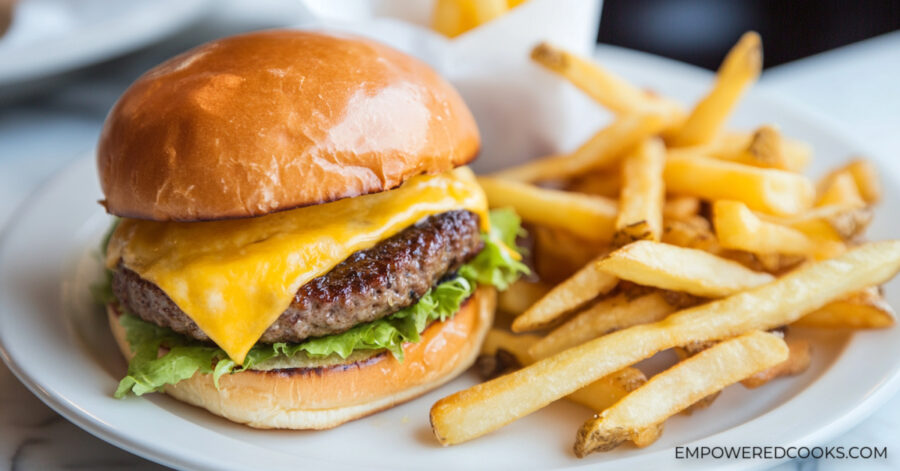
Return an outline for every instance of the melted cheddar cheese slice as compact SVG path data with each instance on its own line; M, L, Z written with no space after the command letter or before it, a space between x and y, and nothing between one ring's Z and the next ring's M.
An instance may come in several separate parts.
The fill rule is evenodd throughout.
M483 226L488 223L486 198L470 170L464 167L440 175L415 177L393 190L246 219L187 223L123 219L111 237L108 248L107 266L113 268L121 260L124 265L158 286L217 344L236 362L241 364L249 350L290 304L297 290L311 280L326 273L356 251L370 248L425 217L453 210L464 209L479 214Z

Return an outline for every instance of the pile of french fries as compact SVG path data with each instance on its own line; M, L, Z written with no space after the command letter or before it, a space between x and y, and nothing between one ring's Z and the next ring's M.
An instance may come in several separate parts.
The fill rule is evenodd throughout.
M432 28L441 33L452 38L457 36L503 15L509 10L524 2L526 0L437 0L432 16Z
M810 145L783 135L774 126L765 123L751 133L728 130L723 125L745 91L759 78L763 55L758 34L745 34L726 57L708 94L689 110L674 101L636 87L590 61L542 43L532 51L534 61L565 78L615 115L611 123L569 154L551 156L480 178L491 206L514 208L529 226L537 278L519 282L501 296L500 309L513 316L509 330L496 327L489 333L480 363L482 374L494 378L436 402L431 411L432 430L442 445L452 445L474 439L563 398L583 404L597 413L577 432L574 450L577 456L613 449L626 441L644 447L658 439L667 417L709 405L724 387L739 382L752 389L777 378L801 373L809 366L813 345L792 335L792 326L811 328L882 328L895 324L895 314L882 297L879 286L900 271L900 241L863 242L864 233L881 193L876 171L870 162L857 158L815 183L801 173L813 155ZM633 365L669 348L680 358L675 365L649 378Z

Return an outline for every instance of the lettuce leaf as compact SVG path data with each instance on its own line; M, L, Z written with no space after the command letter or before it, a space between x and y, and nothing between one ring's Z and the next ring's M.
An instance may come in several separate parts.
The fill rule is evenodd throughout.
M227 357L221 349L195 342L169 329L145 322L134 316L125 314L118 319L126 331L126 338L134 354L129 364L127 375L121 380L114 395L118 398L124 397L129 392L139 395L160 390L166 384L173 384L191 377L198 371L205 373L212 373L214 363ZM170 349L164 356L158 356L161 346Z
M113 271L106 269L104 271L103 277L100 281L90 284L89 288L93 300L98 304L105 305L116 300L113 293L112 286Z
M484 234L485 242L485 247L473 260L460 268L459 275L477 284L491 285L502 291L506 289L523 274L527 274L529 270L527 266L520 261L522 249L516 246L516 238L525 235L519 216L512 209L495 209L490 212L491 227L488 233Z
M103 278L98 282L92 283L89 288L92 296L96 303L104 306L109 303L116 300L112 290L112 286L113 270L105 269ZM108 244L113 233L121 220L116 216L108 229L103 238L100 245L100 262L105 264Z
M120 381L114 397L121 398L130 392L139 395L160 390L167 384L174 384L199 372L213 375L216 386L222 375L249 369L267 360L280 356L290 357L300 353L313 357L337 355L345 359L358 350L388 350L399 359L403 359L403 343L420 341L420 334L433 321L446 320L459 311L461 305L474 291L478 284L492 285L502 291L528 270L514 250L516 237L523 233L518 216L512 210L494 210L490 212L491 228L488 233L482 234L485 244L483 251L460 269L455 278L442 282L427 292L417 303L382 319L358 325L345 332L306 340L298 343L257 344L251 349L242 365L238 365L220 348L204 344L170 330L144 321L125 312L119 319L127 334L127 340L135 354L129 363L127 375ZM107 287L96 289L98 293L112 293ZM98 301L109 299L105 296L97 296ZM160 356L161 349L166 352Z

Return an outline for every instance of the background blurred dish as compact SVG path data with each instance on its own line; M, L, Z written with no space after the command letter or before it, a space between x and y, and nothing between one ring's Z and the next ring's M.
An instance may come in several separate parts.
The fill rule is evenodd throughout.
M113 0L20 0L15 6L9 30L0 39L0 87L20 84L33 79L50 76L107 59L142 46L164 37L183 27L206 11L211 0L133 0L125 2Z
M15 4L17 3L16 0L0 0L0 36L4 35L8 29L12 19L12 16Z
M574 428L584 420L585 409L561 402L480 440L456 448L440 449L429 432L428 409L435 400L478 381L474 375L465 376L430 394L392 410L325 432L257 431L234 425L163 396L117 400L110 397L124 364L116 354L110 334L100 327L105 321L91 305L87 287L98 270L97 245L109 219L95 201L100 197L92 155L86 156L43 187L14 215L0 248L0 354L15 373L38 397L79 426L134 453L174 467L201 469L234 469L243 468L296 469L297 462L328 469L388 468L512 468L589 467L593 469L642 469L772 465L772 461L673 461L675 445L815 445L832 437L863 419L900 387L900 346L893 331L818 334L812 368L802 375L756 391L730 387L712 406L689 417L676 417L666 423L667 433L653 446L640 450L626 448L579 462L569 451ZM817 148L814 171L817 175L865 147L834 128L763 93L751 91L732 123L745 129L775 115L786 134L811 142ZM639 84L646 85L672 97L691 101L704 91L711 75L688 66L633 52L603 47L599 55L603 64ZM885 239L900 232L900 220L885 217L900 208L900 194L891 167L883 165L886 196L870 232L873 239ZM889 302L900 306L900 280L886 288ZM522 447L523 443L537 443L543 446Z

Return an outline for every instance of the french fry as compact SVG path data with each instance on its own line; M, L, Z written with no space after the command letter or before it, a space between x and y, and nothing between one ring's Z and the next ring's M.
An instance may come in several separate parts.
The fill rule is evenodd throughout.
M595 262L587 264L571 277L556 286L521 315L516 318L511 327L514 332L522 332L542 329L553 323L565 314L595 298L612 290L618 282L616 278L600 270Z
M752 141L753 133L738 131L724 130L705 143L688 146L668 147L668 150L671 156L687 157L696 156L709 157L726 160L732 160L737 155L746 150Z
M867 207L865 208L855 208L847 210L830 212L824 211L825 215L823 218L836 233L845 241L851 241L861 236L873 219L873 211Z
M829 183L823 188L823 192L819 195L816 204L817 207L831 206L837 206L847 208L863 208L866 204L861 195L852 174L848 172L839 172L831 177Z
M537 337L533 335L518 336L502 329L492 328L488 333L482 346L482 350L476 360L474 366L480 377L484 380L488 380L509 373L518 369L532 361L527 352L528 347Z
M784 361L767 369L758 372L748 377L741 381L742 385L748 388L757 388L779 377L791 376L800 374L807 370L811 362L811 345L806 339L796 339L786 338L785 342L789 350L789 357Z
M859 192L866 203L871 204L877 203L881 199L882 190L877 170L871 162L865 159L860 158L856 158L844 166L832 172L820 181L820 194L826 187L830 186L831 181L834 177L843 173L848 173L853 177Z
M780 135L774 127L768 126L764 126L755 131L747 148L742 152L737 155L734 161L754 166L766 168L775 168L786 170L788 169L781 151Z
M768 218L763 215L759 215L760 219L777 225L789 227L802 233L814 241L828 241L840 243L845 241L849 241L852 237L844 237L836 228L825 219L811 218L786 218L781 221L775 218ZM847 230L852 230L848 227Z
M700 210L700 201L697 197L683 196L674 196L665 200L663 207L663 216L664 220L686 220L696 216Z
M722 159L723 160L730 160L744 150L749 145L751 136L743 133L731 133L723 132L709 142L697 145L680 147L667 147L667 152L669 157L680 158L694 158L698 157Z
M689 406L681 412L687 415L691 415L695 411L707 408L712 405L719 396L722 391L717 391L706 396L700 399Z
M843 328L858 329L885 328L894 325L896 321L896 314L892 307L884 300L877 287L869 287L832 302L804 316L792 324L797 326L819 328Z
M793 228L812 238L839 241L851 241L863 233L871 221L873 216L872 211L866 207L846 207L838 205L829 205L809 210L794 216L782 217L761 214L757 214L762 220Z
M753 156L753 153L766 152L780 154L780 158L776 158L773 162L782 162L779 166L773 167L795 172L800 172L807 166L812 157L813 150L811 146L805 142L779 135L779 147L758 147L764 144L769 143L774 136L772 132L763 130L769 128L774 131L772 127L763 125L753 133L723 131L708 143L693 146L669 148L668 152L671 157L709 157L722 160L738 162L752 165L762 163L760 159ZM755 141L757 148L753 148Z
M547 283L528 281L520 279L498 294L498 310L509 315L518 315L522 313L545 295L552 288Z
M707 220L701 217L692 217L684 219L667 220L664 224L664 228L661 240L664 243L681 247L703 250L710 253L718 255L722 250Z
M800 140L785 138L783 135L781 142L782 146L781 150L787 165L787 170L798 172L803 171L812 159L813 153L813 147L808 143Z
M728 296L775 280L770 274L751 270L736 262L700 250L647 241L637 241L613 252L598 262L599 268L618 278L646 286L687 293L697 296L713 298Z
M617 210L615 202L602 197L541 188L524 183L480 176L477 180L486 193L490 207L512 207L524 221L542 225L564 229L589 240L608 241L612 238Z
M779 336L756 331L722 342L660 373L595 418L586 422L578 432L574 449L576 455L581 458L594 451L608 451L627 440L633 440L636 435L647 428L660 424L668 418L707 396L718 391L755 373L783 362L788 358L788 348Z
M700 342L691 342L674 348L675 352L681 361L711 347L717 343L716 341L702 341Z
M567 191L577 192L602 196L610 198L618 198L621 190L622 182L621 174L616 168L615 171L592 171L587 173L572 180L567 187Z
M624 115L615 119L610 125L598 132L571 154L539 159L495 173L492 177L528 182L566 179L582 174L588 170L608 168L619 162L624 152L650 136L657 134L663 128L664 122L660 116L653 114Z
M512 373L458 392L440 400L432 407L430 416L434 434L442 445L458 444L491 432L613 372L638 362L663 350L695 341L721 340L754 330L767 330L788 324L830 302L865 287L880 284L895 275L900 268L900 241L885 241L861 245L834 259L817 262L801 267L771 283L732 296L678 312L659 322L620 330L549 357Z
M451 38L463 33L466 29L464 22L462 8L457 0L436 0L432 18L432 28L436 31L446 36Z
M691 342L687 344L672 348L679 360L684 360L693 356L717 344L717 341L704 341L700 342Z
M619 202L619 209L615 225L616 232L613 239L615 245L624 245L636 240L648 239L659 241L662 229L662 207L665 196L665 191L662 175L665 164L665 147L662 141L657 138L652 138L645 141L624 159L622 167L623 185Z
M694 342L683 346L672 348L680 360L685 360L719 343L711 340L710 342ZM695 402L680 412L689 415L695 411L706 408L712 405L721 393L721 390L710 394Z
M847 241L854 240L863 234L871 222L874 215L871 209L867 207L863 208L852 209L848 211L837 211L826 216L824 219L833 230L842 238Z
M515 334L502 329L492 328L488 332L482 345L481 352L482 355L494 355L500 350L504 350L512 354L519 363L520 366L531 364L534 360L528 351L529 349L540 337L533 334Z
M599 65L546 43L541 43L532 50L531 58L540 65L562 76L597 102L614 113L623 114L655 113L665 117L667 122L677 123L684 119L685 113L679 104L649 93L634 86L625 80L609 72Z
M842 252L845 248L843 243L826 239L814 239L799 230L762 220L741 202L725 200L715 201L713 209L713 218L715 229L720 245L725 248L737 249L759 254L777 253L810 256L820 259L832 257Z
M475 27L486 23L503 15L508 9L507 0L456 0L461 2L471 13Z
M747 136L737 135L722 138L719 147L709 154L713 157L766 168L773 168L796 172L801 172L808 164L812 156L812 150L809 145L801 141L786 139L773 126L763 125L752 134ZM745 145L736 152L727 150L732 146L742 141L746 141Z
M666 190L674 194L693 196L709 200L725 199L742 201L752 209L775 215L789 215L798 213L812 205L814 194L813 186L809 179L801 175L776 169L765 169L737 163L703 157L674 157L670 156L667 161L664 173Z
M619 284L616 287L614 294L624 294L629 299L635 299L654 292L660 292L660 290L652 287L642 286L628 281L620 280Z
M535 269L541 281L553 284L561 282L574 274L592 260L599 256L608 253L608 246L605 242L591 241L577 236L565 230L538 226L532 226L528 231L534 237L533 258Z
M806 167L811 156L810 152L786 152L780 133L773 126L763 126L755 131L746 149L735 156L732 160L737 162L759 167L770 168L799 172Z
M719 343L715 341L708 341L706 342L692 342L683 346L673 348L673 350L681 361L691 357ZM702 398L692 404L681 412L687 415L691 415L695 411L707 408L712 405L721 393L721 391L717 391Z
M492 20L504 14L509 7L506 0L438 0L435 5L432 21L432 25L435 30L449 37L455 37L467 31Z
M645 383L648 379L641 371L635 368L627 367L589 384L567 396L567 399L585 406L597 412L602 411ZM534 361L527 350L540 338L532 334L515 334L499 329L494 328L489 331L483 344L481 352L482 356L496 356L499 352L504 351L514 356L519 367L527 365ZM652 435L652 430L644 433Z
M882 194L882 187L880 182L878 170L872 162L866 159L857 157L852 160L844 167L853 177L861 194L866 202L870 204L874 204L880 201Z
M716 135L747 88L757 80L762 69L762 43L755 31L744 34L729 52L719 69L712 90L694 107L681 127L671 140L672 146L687 146L707 143Z
M639 369L627 367L590 384L566 396L567 399L589 408L598 413L611 406L633 391L647 382L647 378Z
M665 300L670 304L674 306L679 310L694 306L706 301L704 298L698 297L687 293L665 290L663 290L662 293Z
M675 311L675 307L669 304L661 293L657 291L632 299L624 293L603 300L579 313L536 342L529 351L533 358L542 359L615 330L658 321Z
M755 261L756 266L752 264L747 266L755 269L762 270L777 276L788 272L809 261L808 257L800 255L778 254L774 253L762 254L757 254L736 250L729 250L726 256L740 262L742 261L741 255L745 255L750 256L752 261Z
M665 223L662 241L665 243L687 248L698 249L738 263L754 271L762 271L770 273L783 273L806 260L805 256L777 254L756 254L741 250L725 249L720 245L707 220L700 217L695 217L687 220L672 220Z
M714 138L746 89L759 78L762 67L762 47L759 35L753 31L744 34L727 55L719 69L712 89L693 109L681 127L671 140L673 146L697 145L708 142Z

